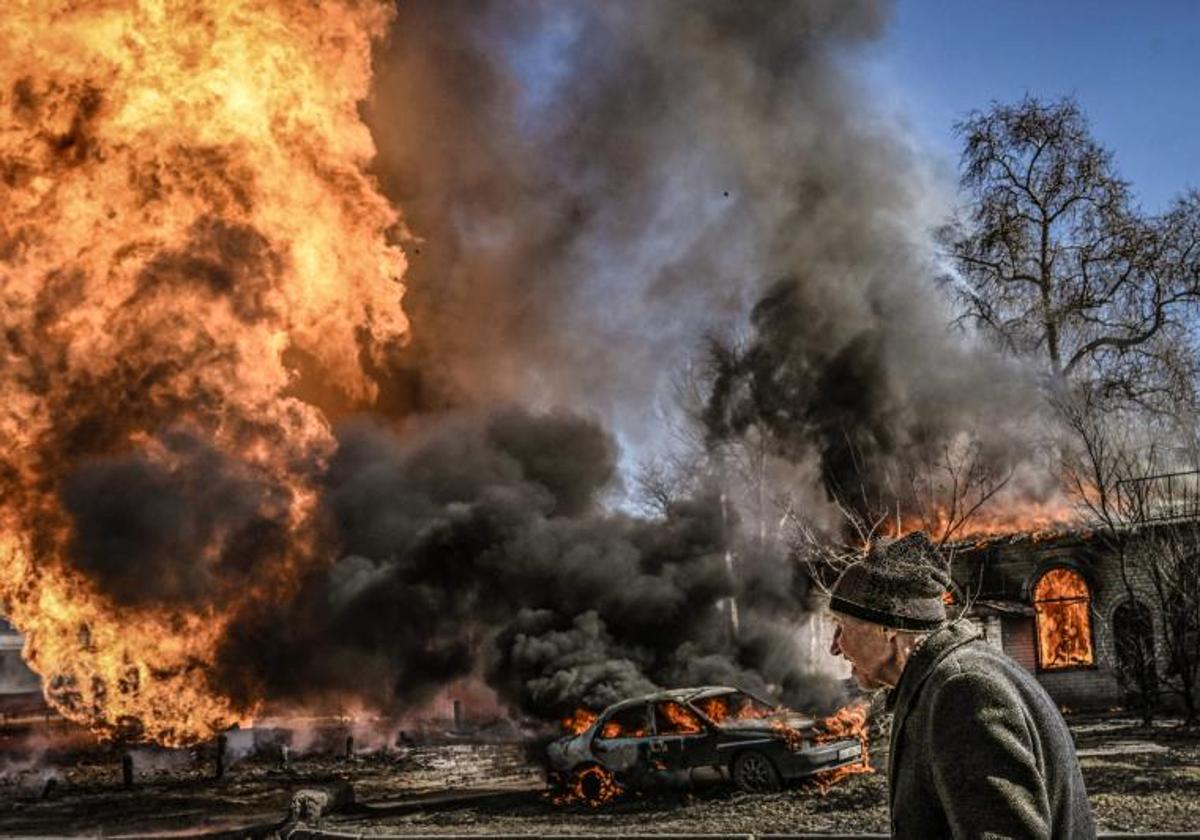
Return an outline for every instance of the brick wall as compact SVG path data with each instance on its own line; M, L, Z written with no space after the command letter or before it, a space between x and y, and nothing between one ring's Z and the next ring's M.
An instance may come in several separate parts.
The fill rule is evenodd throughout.
M1030 607L1033 586L1042 573L1056 566L1069 566L1079 571L1089 583L1091 598L1090 613L1096 667L1057 671L1038 671L1035 621L1032 615L1004 615L1001 619L1001 637L1004 651L1021 665L1034 674L1056 701L1073 709L1098 709L1120 705L1123 701L1123 692L1114 675L1115 652L1111 628L1112 614L1118 605L1129 598L1119 558L1105 552L1090 540L1070 538L1043 543L1024 542L989 550L981 555L956 558L957 572L991 597ZM1135 591L1149 592L1148 579L1138 569L1138 563L1130 562L1129 569ZM1153 600L1147 597L1141 600L1153 609Z
M1147 564L1153 546L1149 541L1133 542L1124 574L1119 556L1098 537L1083 534L1040 541L1018 537L959 551L952 560L958 589L983 604L994 601L1002 613L1000 638L1004 651L1036 676L1056 701L1074 709L1106 708L1125 704L1124 692L1115 677L1116 657L1112 621L1115 610L1132 596L1151 610L1160 670L1165 671L1163 625ZM1012 614L1032 607L1031 591L1039 576L1054 566L1067 566L1078 570L1089 583L1091 599L1090 608L1095 667L1045 673L1037 670L1034 617ZM994 610L983 609L976 616L976 622L993 621L990 637L994 637Z
M1005 653L1031 672L1036 672L1036 654L1034 646L1034 627L1032 618L1024 616L1004 616L1001 621L1003 645Z
M1095 668L1080 668L1062 671L1044 671L1037 674L1037 679L1056 702L1073 710L1090 710L1105 709L1121 704L1122 692L1113 674L1104 667Z

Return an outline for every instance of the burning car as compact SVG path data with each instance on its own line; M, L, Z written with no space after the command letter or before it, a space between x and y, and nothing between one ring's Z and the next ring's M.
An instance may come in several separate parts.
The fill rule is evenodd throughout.
M563 723L573 733L551 743L547 750L551 782L571 797L594 803L610 798L623 787L643 787L687 780L694 768L717 768L741 790L756 792L777 791L784 782L853 765L865 765L864 739L842 725L826 730L816 720L770 703L740 689L723 685L669 690L618 702L597 715L581 710Z

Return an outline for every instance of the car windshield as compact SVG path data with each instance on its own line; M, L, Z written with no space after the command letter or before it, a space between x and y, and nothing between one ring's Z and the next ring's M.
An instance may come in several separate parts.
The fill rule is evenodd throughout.
M695 734L703 731L703 725L699 717L693 711L674 701L661 701L655 704L655 719L656 733L660 735L669 734Z
M629 738L634 737L646 737L648 729L647 710L645 704L638 704L633 706L616 711L601 724L597 736L601 739Z
M732 691L695 700L694 705L710 719L717 723L736 720L748 720L766 717L779 712L778 708L763 702L744 692Z

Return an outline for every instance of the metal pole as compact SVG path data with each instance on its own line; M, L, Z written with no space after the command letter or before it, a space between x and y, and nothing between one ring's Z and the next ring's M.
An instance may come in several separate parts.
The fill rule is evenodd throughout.
M215 763L215 777L219 779L223 778L226 769L225 764L227 745L227 736L224 734L219 734L217 741Z

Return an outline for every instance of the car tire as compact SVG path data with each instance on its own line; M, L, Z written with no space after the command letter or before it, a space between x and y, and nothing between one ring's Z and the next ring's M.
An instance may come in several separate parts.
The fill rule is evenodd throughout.
M576 767L568 776L566 782L566 788L575 791L588 805L595 805L600 804L612 798L611 790L606 795L604 777L613 778L610 772L597 763L588 763Z
M592 769L591 767L579 770L577 776L580 780L580 790L586 800L590 803L598 802L601 794L599 778L592 772L586 772Z
M745 750L737 755L731 766L731 777L737 788L745 792L758 793L766 793L778 791L781 787L780 776L772 761L762 752L755 750Z

